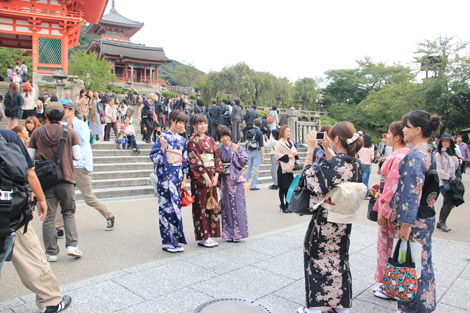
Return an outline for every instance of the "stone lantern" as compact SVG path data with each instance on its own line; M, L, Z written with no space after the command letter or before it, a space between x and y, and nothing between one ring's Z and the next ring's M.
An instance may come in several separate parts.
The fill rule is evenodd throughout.
M53 75L52 76L55 80L56 78L56 95L58 99L60 99L64 97L65 93L65 88L64 90L65 85L65 81L68 77L68 75L64 73L65 72L61 69L57 69Z

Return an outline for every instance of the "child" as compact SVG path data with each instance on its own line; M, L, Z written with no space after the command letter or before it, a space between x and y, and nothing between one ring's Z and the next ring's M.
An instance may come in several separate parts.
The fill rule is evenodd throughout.
M126 135L125 136L126 127L125 125L121 125L120 130L118 134L116 142L117 142L119 149L125 149L126 143L128 143L128 139Z

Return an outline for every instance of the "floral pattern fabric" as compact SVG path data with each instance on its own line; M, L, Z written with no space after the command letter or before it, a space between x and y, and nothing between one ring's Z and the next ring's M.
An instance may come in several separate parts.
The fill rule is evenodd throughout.
M221 200L222 232L222 238L228 240L237 240L248 237L248 230L246 209L245 190L244 186L243 169L248 164L248 157L243 148L239 146L236 152L233 152L233 144L231 143L229 147L221 146L218 149L222 163L230 164L229 169L229 174L225 173L221 176Z
M425 143L420 143L413 148L409 153L401 162L399 168L400 177L397 189L390 203L390 205L396 213L398 223L403 223L412 225L411 236L411 240L422 244L421 265L421 276L418 281L418 288L416 296L409 302L398 301L398 310L404 313L418 312L423 313L434 312L436 308L435 279L432 261L431 242L435 224L435 216L427 218L418 218L418 210L426 172L430 168L435 169L436 165L431 155L433 148Z
M184 174L188 175L188 156L186 146L186 139L178 134L174 135L171 131L167 130L163 132L163 136L167 141L166 152L162 153L160 138L157 139L150 153L150 157L154 164L155 172L158 178L157 185L159 208L159 222L162 244L168 244L187 243L183 231L183 227L181 209L181 198L180 189ZM171 163L168 159L168 150L178 150L182 151L182 163Z
M386 178L382 193L378 197L374 207L374 210L384 216L387 220L387 226L379 226L377 248L377 263L375 275L375 280L380 283L384 283L384 271L393 247L393 239L398 237L397 228L392 222L396 217L392 209L389 204L391 199L397 188L399 179L399 166L402 159L409 153L409 149L401 148L394 151L384 162L381 168L381 175Z
M206 210L206 204L210 194L210 188L206 187L203 175L205 172L209 177L212 180L216 173L223 174L223 166L216 145L212 137L204 135L203 137L193 134L188 143L188 153L191 181L191 192L195 201L192 206L192 213L196 240L206 240L210 237L214 238L221 236L220 227L219 210ZM208 166L204 164L204 154L212 154L214 162L210 162L212 166ZM213 195L217 201L217 188L213 188Z
M320 164L303 171L307 181L307 188L312 192L310 209L314 212L308 227L304 242L304 261L306 296L306 305L310 308L350 308L352 304L352 281L349 263L349 250L352 225L327 222L328 210L321 206L313 211L313 206L321 201L330 189L342 182L362 182L362 172L360 164L353 158L345 154L339 154L330 159L325 160Z

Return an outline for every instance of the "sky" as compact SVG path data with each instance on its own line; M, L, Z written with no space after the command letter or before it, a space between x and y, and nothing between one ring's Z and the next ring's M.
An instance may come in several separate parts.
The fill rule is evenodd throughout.
M286 77L293 82L302 77L323 77L326 70L357 67L356 61L368 56L375 62L383 62L390 66L396 63L412 66L413 57L419 42L436 39L440 36L453 36L457 39L470 42L470 0L426 0L388 1L372 0L283 0L198 0L114 0L118 13L132 20L145 23L144 27L131 38L132 42L155 47L163 47L168 58L192 65L206 73L244 62L254 70L268 72L278 77ZM113 0L109 0L105 15L111 7Z

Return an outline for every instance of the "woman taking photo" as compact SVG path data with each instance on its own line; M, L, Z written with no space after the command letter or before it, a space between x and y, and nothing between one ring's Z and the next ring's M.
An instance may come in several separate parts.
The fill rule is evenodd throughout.
M279 140L275 150L275 157L279 164L277 171L279 192L280 208L283 213L289 213L288 208L288 204L285 200L290 186L293 180L293 174L297 152L293 142L290 140L291 134L291 130L289 126L285 125L281 127L279 134Z
M439 220L436 227L445 232L449 232L451 229L446 225L446 221L450 213L454 206L450 192L450 182L456 180L456 171L459 166L459 161L455 149L455 144L450 133L444 133L438 143L437 148L437 152L435 153L437 170L438 170L440 191L443 197L443 203L440 211Z
M248 164L248 156L244 149L238 144L232 143L231 132L227 126L221 125L217 127L217 136L219 141L222 145L218 148L219 154L225 170L221 177L221 209L222 223L222 238L229 242L239 242L240 239L248 237L248 231L246 210L245 191L244 185L243 168Z
M435 283L431 249L432 235L435 224L435 211L432 203L425 206L420 206L426 171L437 166L431 153L433 149L428 143L428 139L440 125L439 117L433 116L423 110L416 110L405 115L403 119L404 127L403 131L405 141L413 145L408 155L404 157L399 166L399 180L397 189L390 204L397 215L396 220L401 240L410 240L422 244L421 265L421 276L418 281L418 291L411 301L398 301L398 312L403 313L419 312L424 313L436 311Z
M110 140L110 136L111 128L113 128L116 138L117 136L117 117L118 119L117 112L117 108L115 107L114 100L113 98L110 98L105 110L106 128L105 141L109 141Z
M194 129L194 133L188 142L188 155L191 179L191 192L195 202L192 205L192 212L195 231L195 236L199 246L210 248L218 246L218 243L212 239L220 236L220 221L218 215L219 209L209 210L206 209L207 201L211 195L217 200L217 188L219 175L224 171L215 142L213 138L205 135L208 127L207 118L201 114L195 114L190 121Z
M306 289L306 307L297 309L297 313L321 313L323 309L329 309L329 312L348 313L352 305L352 280L349 265L349 249L351 229L352 225L344 223L334 223L327 220L329 210L320 205L318 208L310 207L313 214L306 233L304 244L304 265ZM361 182L362 174L360 165L355 157L357 153L363 146L363 140L355 130L354 124L344 121L334 124L329 132L327 139L336 154L330 159L326 159L316 166L311 166L314 151L317 145L316 132L312 132L308 137L308 150L305 164L306 168L302 174L306 177L307 187L311 192L310 201L311 205L322 202L329 191L338 184L345 182Z
M410 152L406 147L403 131L403 122L397 121L391 124L386 139L386 145L393 148L393 152L384 162L381 168L381 173L384 183L374 206L374 211L378 211L378 221L379 227L377 249L377 263L375 275L375 280L379 283L384 284L383 278L385 269L393 247L393 239L398 237L397 229L393 223L395 217L389 204L391 199L397 188L399 177L399 166L402 159ZM382 285L374 289L374 295L379 298L386 299L391 299L384 293ZM380 188L379 184L376 184L371 187L371 193L375 194Z
M362 177L363 182L367 188L368 188L369 181L371 169L371 165L374 159L375 154L374 152L374 148L372 147L372 143L371 136L368 134L364 134L363 138L364 142L364 146L363 147L358 153L358 157L361 163L362 172L363 178ZM369 188L366 195L366 200L369 200Z

